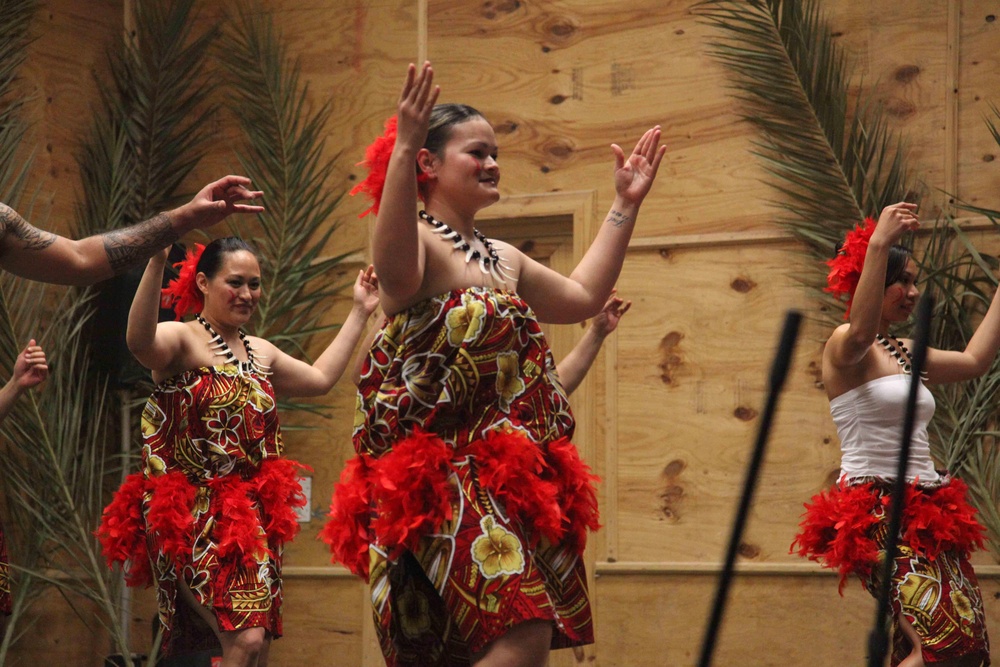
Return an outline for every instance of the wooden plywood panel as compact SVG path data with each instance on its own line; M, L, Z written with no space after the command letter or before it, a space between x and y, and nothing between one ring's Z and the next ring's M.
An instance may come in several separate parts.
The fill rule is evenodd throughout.
M720 631L713 664L724 665L752 664L756 667L786 667L790 665L866 665L867 639L875 614L874 600L853 581L839 597L835 577L737 577L732 588L724 624ZM666 667L685 667L697 664L708 614L715 592L715 576L608 576L598 579L598 595L605 613L596 629L598 641L597 663L604 667L651 665ZM994 637L1000 629L1000 613L990 602L1000 591L1000 585L992 579L982 583L989 631Z
M966 0L961 3L961 23L959 51L958 112L958 194L961 199L974 205L1000 209L1000 149L988 129L985 119L992 118L995 124L999 122L989 106L1000 106L1000 9L995 2L987 0Z
M367 585L352 578L316 579L307 576L286 578L284 585L285 599L283 617L285 635L272 644L269 665L362 665L363 624L372 624L371 618L360 613L358 603L361 597L361 588L367 589Z
M617 414L612 416L617 434L617 514L605 520L617 522L619 561L699 561L720 559L765 395L766 375L785 307L809 305L804 289L793 282L788 273L801 265L793 245L733 247L629 253L619 286L620 293L636 303L618 332ZM839 454L827 411L825 394L816 386L820 331L806 325L783 400L758 496L759 510L754 516L751 555L764 560L784 559L802 500L823 485Z
M25 145L35 152L30 188L38 188L38 198L33 209L24 211L39 226L66 234L73 216L74 203L80 188L75 156L79 140L88 127L90 106L96 99L95 72L106 70L105 49L122 25L122 5L121 1L99 0L83 3L72 0L47 0L42 2L32 27L32 34L37 38L29 47L28 58L21 72L20 89L27 100L26 113L31 129Z
M599 191L602 212L613 198L609 144L616 141L629 151L645 128L662 123L668 154L657 185L645 205L636 234L657 236L668 232L746 229L766 223L764 203L754 194L761 173L752 161L739 159L749 147L750 128L737 122L734 106L724 90L725 74L703 56L708 29L689 15L687 3L630 2L627 6L593 2L493 3L455 6L443 0L430 3L430 54L440 78L444 99L467 102L482 110L498 130L505 193L514 194L579 188L582 183Z

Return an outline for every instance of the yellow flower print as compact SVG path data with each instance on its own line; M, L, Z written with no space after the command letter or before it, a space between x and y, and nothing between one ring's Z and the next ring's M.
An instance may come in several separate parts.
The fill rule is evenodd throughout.
M960 590L956 589L951 589L950 595L954 608L961 617L969 621L974 621L975 617L971 602L965 594Z
M512 351L498 353L497 360L497 366L496 387L499 406L502 411L507 413L513 400L525 390L526 385L520 373L520 366L517 353Z
M480 523L483 534L475 539L471 547L472 557L478 566L481 573L488 579L493 579L503 575L517 574L522 572L524 568L524 557L519 539L513 534L501 526L497 526L493 516L484 516Z
M474 340L480 333L484 327L486 311L485 306L482 302L473 298L468 294L462 294L462 304L450 309L446 316L446 323L449 343L453 346L458 346L464 341Z
M419 638L428 632L431 628L430 604L423 593L408 585L403 590L397 603L397 608L399 612L399 623L404 635L411 639Z

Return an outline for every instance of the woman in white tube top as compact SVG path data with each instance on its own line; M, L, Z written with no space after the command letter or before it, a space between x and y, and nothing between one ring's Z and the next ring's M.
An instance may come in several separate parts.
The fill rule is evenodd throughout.
M915 266L908 250L897 243L905 232L919 228L915 204L901 203L884 208L877 223L870 218L850 232L830 265L828 292L848 296L847 322L836 329L825 346L822 372L842 450L841 477L834 487L811 498L792 549L841 573L841 589L850 573L856 573L867 591L877 592L887 530L889 494L896 473L904 413L911 379L910 341L892 337L890 327L909 319L919 296ZM893 638L892 665L901 667L990 665L989 648L981 595L968 555L982 545L982 530L966 497L966 484L934 468L926 430L935 408L932 394L921 381L907 473L907 495L891 590ZM964 351L928 350L923 380L931 384L970 380L988 371L1000 346L1000 307L995 296L986 316Z

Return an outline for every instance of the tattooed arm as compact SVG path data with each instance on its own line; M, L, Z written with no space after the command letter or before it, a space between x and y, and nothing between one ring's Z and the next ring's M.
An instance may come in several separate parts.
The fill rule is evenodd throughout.
M611 208L590 247L570 276L566 278L526 256L519 258L521 266L517 291L531 306L540 320L555 323L573 323L594 316L601 310L617 281L640 206L651 187L666 149L660 145L661 129L657 126L645 132L628 159L618 145L612 145L615 158L615 182L616 196Z
M243 177L229 176L206 186L187 204L132 226L79 240L72 240L35 228L10 207L0 203L0 268L30 279L63 284L88 284L109 278L146 259L175 241L187 231L215 224L234 212L252 213L262 211L262 207L235 203L241 200L258 198L263 193L247 190L250 180Z

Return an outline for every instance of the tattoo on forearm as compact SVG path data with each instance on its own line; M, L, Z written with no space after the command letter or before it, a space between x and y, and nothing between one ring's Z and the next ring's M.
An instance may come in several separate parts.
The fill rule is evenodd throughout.
M633 219L629 216L616 210L612 209L607 216L606 220L616 227L621 227Z
M106 233L102 235L109 263L113 271L118 274L135 264L147 259L155 253L178 239L178 235L173 229L169 217L164 213L160 213L151 219L126 228Z
M35 228L10 207L0 204L0 237L5 241L9 239L15 239L21 242L22 250L42 250L48 247L56 240L57 236L53 234Z

